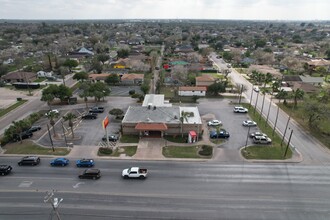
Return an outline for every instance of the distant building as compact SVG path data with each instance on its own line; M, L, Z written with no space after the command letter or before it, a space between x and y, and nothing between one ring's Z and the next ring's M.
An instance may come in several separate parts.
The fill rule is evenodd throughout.
M205 96L206 94L207 88L205 87L196 87L198 86L194 87L182 86L180 87L179 88L178 95L181 96Z

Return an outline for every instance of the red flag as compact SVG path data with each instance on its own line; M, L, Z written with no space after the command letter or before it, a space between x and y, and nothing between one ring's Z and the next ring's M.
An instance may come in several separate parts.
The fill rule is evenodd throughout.
M105 128L107 127L109 123L109 119L107 115L104 120L102 122L103 129L107 129Z

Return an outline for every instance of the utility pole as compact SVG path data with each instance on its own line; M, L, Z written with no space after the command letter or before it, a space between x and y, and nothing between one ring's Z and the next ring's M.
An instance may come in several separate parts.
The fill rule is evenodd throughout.
M60 204L63 200L63 198L55 198L54 191L54 190L50 192L48 191L46 192L46 196L44 198L44 203L50 203L52 207L52 210L50 214L50 219L52 220L54 215L55 214L58 220L61 220L61 218L59 214L58 208Z
M256 101L254 108L254 115L255 113L258 101L259 93L258 91Z
M263 92L263 98L261 111L260 115L259 120L260 121L263 113L264 103L266 95L267 94Z
M253 84L252 86L251 93L249 107L249 111L251 106L253 95Z
M288 148L290 144L291 139L293 132L293 130L291 130L291 131L288 142L286 148L285 152L283 156L283 158L285 158L287 154Z
M279 111L279 107L278 105L276 117L273 130L272 135L272 137L274 137L274 133L275 131L278 118Z
M49 137L51 142L53 153L55 151L52 138L50 133L49 126L47 123L47 128Z
M240 92L239 99L239 105L241 103L241 99L243 90L243 86L245 85L241 84Z
M63 131L64 138L66 147L68 147L67 138L66 139L65 129L62 121L61 119L61 123Z
M245 147L244 145L244 151L246 151L246 149L247 145L250 132L250 128L251 128L249 125L246 139Z
M268 121L270 112L272 101L272 97L274 96L271 96L271 97L268 110L266 121L265 126L266 128Z

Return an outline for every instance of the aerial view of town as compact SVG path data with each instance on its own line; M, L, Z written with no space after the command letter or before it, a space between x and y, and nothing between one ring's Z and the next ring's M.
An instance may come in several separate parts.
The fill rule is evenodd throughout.
M0 219L9 220L69 219L160 220L238 220L242 219L261 220L275 219L292 220L330 220L330 15L330 2L317 0L313 3L306 1L264 1L254 0L216 1L210 0L154 2L148 0L87 2L82 0L70 3L59 0L46 4L42 0L12 1L1 0L0 16Z

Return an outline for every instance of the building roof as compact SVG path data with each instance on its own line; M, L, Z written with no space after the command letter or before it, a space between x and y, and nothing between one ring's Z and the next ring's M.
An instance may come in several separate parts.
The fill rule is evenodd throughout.
M315 66L330 66L330 61L328 61L324 59L313 59L315 60L310 60L308 63L308 65Z
M100 74L89 74L89 79L96 80L104 80L111 74L106 73L102 73Z
M317 83L322 84L324 82L324 78L323 77L319 77L303 76L299 76L302 82L309 83Z
M181 86L180 88L179 86L179 91L207 91L207 88L206 87L202 87L194 86L196 87L190 86Z
M135 126L136 131L137 130L141 130L158 131L164 131L168 129L166 124L162 123L147 123L141 122L139 123Z
M189 64L189 63L185 61L173 61L169 63L172 65L184 65L182 66L187 65Z
M319 91L320 89L313 85L309 83L299 82L294 82L293 87L294 91L295 90L299 88L301 90L302 90L307 93L311 93Z
M121 78L122 82L124 80L130 80L139 79L143 80L144 78L144 74L137 74L131 73L133 74L124 74Z
M167 101L165 101L165 96L162 94L146 94L143 102L142 106L146 106L146 107L150 105L152 106L161 107L169 107L173 106Z
M31 78L36 77L37 75L37 73L31 72L11 72L9 73L5 74L7 75L2 76L2 79L7 80L21 80L25 82Z

